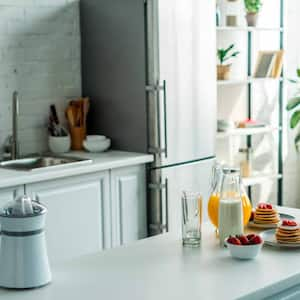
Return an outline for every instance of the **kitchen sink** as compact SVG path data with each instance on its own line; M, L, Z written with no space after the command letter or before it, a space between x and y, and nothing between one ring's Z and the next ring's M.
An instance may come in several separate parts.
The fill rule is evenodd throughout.
M24 171L31 171L49 168L55 168L65 166L77 165L81 164L90 163L93 161L91 159L87 159L75 157L64 157L54 156L48 155L50 156L43 156L31 157L8 161L4 161L0 163L0 168Z

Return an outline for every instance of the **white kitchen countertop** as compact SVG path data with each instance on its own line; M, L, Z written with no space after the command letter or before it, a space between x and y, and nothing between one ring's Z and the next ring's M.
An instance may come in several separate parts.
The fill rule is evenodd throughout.
M227 249L221 249L214 235L214 230L210 225L206 224L204 229L202 245L200 249L183 248L180 241L167 234L137 242L131 246L118 248L87 256L52 267L53 275L53 282L49 285L39 289L24 291L18 291L0 290L0 299L11 300L91 300L95 299L150 300L196 300L257 299L261 299L300 283L300 249L279 250L265 245L261 253L255 260L243 261L235 260L230 257ZM300 219L300 210L283 208L283 212L289 213Z
M132 165L147 163L153 161L153 156L148 154L144 154L119 151L110 151L102 153L92 153L73 151L67 155L85 158L89 158L93 160L91 163L77 165L65 165L50 169L49 168L45 169L29 171L17 171L0 168L0 188L5 188L30 183L62 178L65 177L101 171L116 168L124 167Z

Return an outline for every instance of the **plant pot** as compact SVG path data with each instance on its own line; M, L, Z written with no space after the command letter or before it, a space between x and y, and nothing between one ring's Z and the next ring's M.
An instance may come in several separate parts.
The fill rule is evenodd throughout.
M231 65L217 65L217 79L220 80L228 80L230 77Z
M62 137L49 136L48 142L49 148L52 153L58 153L56 154L64 153L68 152L70 150L71 142L70 135Z
M257 23L258 17L258 13L253 13L249 12L246 14L246 18L247 24L249 27L255 27Z

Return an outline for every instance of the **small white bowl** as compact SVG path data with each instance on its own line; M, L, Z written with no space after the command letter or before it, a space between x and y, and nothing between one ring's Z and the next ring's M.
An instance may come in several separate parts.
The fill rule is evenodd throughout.
M102 135L87 135L86 138L86 140L90 142L91 140L91 142L93 141L97 142L95 141L103 141L107 139L106 136Z
M230 254L232 257L244 260L251 259L253 259L257 257L261 250L264 242L263 241L259 244L249 245L237 245L231 244L226 241L227 242L225 242L228 248L229 248Z
M83 141L83 145L86 150L90 152L97 153L103 152L110 148L111 142L111 140L109 139L104 139L106 140L95 141L85 140Z
M52 153L57 153L57 154L69 152L71 146L71 142L70 135L62 137L49 136L48 140L48 144L49 148Z

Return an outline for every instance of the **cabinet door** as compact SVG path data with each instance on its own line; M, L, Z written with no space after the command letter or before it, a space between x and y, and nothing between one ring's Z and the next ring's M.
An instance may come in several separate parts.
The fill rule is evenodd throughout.
M215 1L183 0L158 0L149 2L157 5L157 15L153 21L158 22L158 26L154 26L158 31L153 33L154 43L157 42L156 52L159 56L157 68L160 72L154 82L158 81L162 85L165 80L165 86L160 97L160 131L158 135L160 140L157 146L168 150L162 157L161 165L165 166L212 156L215 152L216 111L216 62L214 49L216 44L215 19Z
M112 210L112 222L113 246L116 246L129 243L147 237L146 204L146 188L145 165L141 166L136 166L127 168L113 169L111 172L111 188Z
M110 243L109 238L105 239L104 230L104 221L102 217L103 212L109 199L109 172L103 172L93 176L73 177L66 179L33 184L26 186L27 193L32 195L37 194L39 199L48 209L46 224L46 233L49 256L51 261L56 261L73 258L82 255L98 251L104 247L106 243Z

